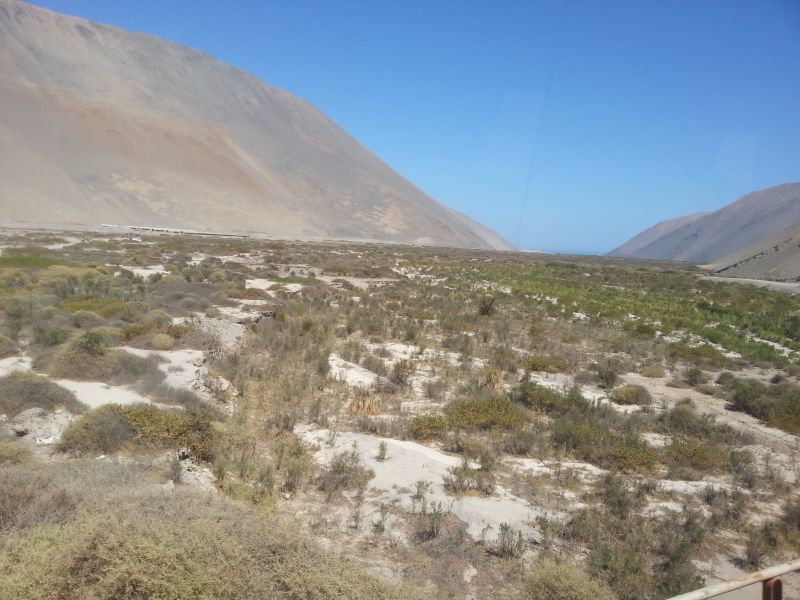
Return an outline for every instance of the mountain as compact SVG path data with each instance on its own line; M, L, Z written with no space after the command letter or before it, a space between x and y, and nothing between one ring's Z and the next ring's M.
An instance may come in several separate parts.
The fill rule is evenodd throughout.
M708 214L708 212L702 212L673 219L662 221L638 234L622 245L609 252L608 256L631 257L657 240L666 235Z
M0 0L0 217L4 222L148 225L223 232L256 232L284 238L315 239L348 239L449 246L506 249L511 246L497 234L432 199L385 164L312 105L201 52L154 37L55 13L13 0Z
M651 229L643 233L608 254L614 256L652 259L681 260L700 263L712 263L747 247L763 241L789 226L800 223L800 182L775 186L748 194L721 209L700 216L684 217L684 222L674 227L665 227L665 232L660 235L645 236ZM645 237L646 245L635 241L641 236ZM676 223L680 219L666 223Z
M706 266L716 274L727 277L758 279L777 281L800 281L800 224L795 224L764 240Z

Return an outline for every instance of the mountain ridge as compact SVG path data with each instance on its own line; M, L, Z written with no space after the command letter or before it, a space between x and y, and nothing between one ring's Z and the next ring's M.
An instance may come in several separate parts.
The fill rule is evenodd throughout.
M789 226L800 222L800 183L784 183L749 193L726 206L700 216L692 215L661 223L643 232L610 252L611 256L668 260L680 260L698 263L714 263L751 245L759 243ZM669 228L660 235L650 237L644 245L636 243L646 234L664 223L680 223L677 227Z
M200 51L153 36L61 14L13 0L0 0L0 92L5 100L0 107L0 204L6 220L34 222L45 214L48 221L88 223L117 222L208 230L238 230L299 239L350 239L447 246L511 249L510 243L460 212L434 201L382 161L309 102L263 82L243 70L225 64Z

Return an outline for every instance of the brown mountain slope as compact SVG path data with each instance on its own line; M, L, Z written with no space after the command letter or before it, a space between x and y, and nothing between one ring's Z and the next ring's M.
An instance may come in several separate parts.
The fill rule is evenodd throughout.
M467 247L509 248L505 240L461 214L434 201L377 158L310 104L195 50L153 37L54 13L12 0L0 0L0 219L6 222L120 223L218 231L248 231L302 239L339 238Z
M708 214L708 212L702 212L694 214L663 221L662 221L638 234L622 245L609 252L607 256L631 257L641 250L662 237Z
M626 253L624 251L629 242L612 251L612 255L639 258L681 260L702 263L710 263L764 240L787 227L800 222L800 183L790 183L772 187L745 195L734 203L695 219L653 240Z
M795 224L783 230L763 241L753 245L706 266L716 274L727 277L747 278L789 282L800 281L800 224Z

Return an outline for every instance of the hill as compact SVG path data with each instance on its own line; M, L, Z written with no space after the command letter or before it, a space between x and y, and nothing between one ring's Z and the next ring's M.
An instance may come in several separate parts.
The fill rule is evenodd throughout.
M0 212L7 223L123 224L172 227L223 232L257 232L285 238L366 240L432 245L505 249L510 245L493 232L434 200L399 175L312 105L198 51L154 37L55 13L13 0L0 0L0 189Z
M683 224L678 220L666 222L646 231L609 253L609 255L636 258L679 260L701 263L712 263L754 244L760 243L789 226L800 223L800 183L787 183L747 194L738 200L716 211L705 214L698 218L684 217ZM664 232L652 231L664 225Z

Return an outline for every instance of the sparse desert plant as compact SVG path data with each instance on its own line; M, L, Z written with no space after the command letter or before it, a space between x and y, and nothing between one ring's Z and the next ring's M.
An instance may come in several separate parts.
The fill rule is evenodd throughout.
M653 364L644 366L640 370L640 374L646 377L651 378L662 378L666 376L666 372L664 368L659 364Z
M606 586L575 566L550 562L538 563L525 579L522 591L519 596L519 600L615 600L615 596L611 589Z
M519 556L524 551L524 542L521 532L515 532L509 524L505 523L500 523L497 539L492 550L495 555L504 558L511 558Z
M17 345L15 341L8 337L0 334L0 359L16 354L17 350Z
M17 465L29 462L33 457L31 450L26 446L18 442L0 440L0 467L7 465ZM0 524L0 529L3 527Z
M448 418L452 426L457 428L486 430L491 429L497 429L510 430L520 428L525 422L524 416L518 407L506 398L495 396L487 397L468 397L455 401L448 406L447 412Z
M646 406L652 404L652 397L646 388L640 385L632 384L628 384L613 389L610 394L611 400L617 404Z
M479 299L478 306L478 311L479 315L484 316L488 316L493 315L496 311L496 298L492 295L484 295Z
M386 460L388 456L388 448L386 442L382 440L379 444L378 449L376 456L376 460L382 462Z
M412 437L418 440L427 440L440 438L447 430L447 421L442 415L419 415L412 418L409 423L409 430Z
M64 408L75 414L83 413L86 407L76 399L73 393L44 377L30 372L18 371L0 379L0 413L11 417L28 408L38 407L51 412L59 408Z
M700 368L696 367L690 367L685 370L684 375L684 380L689 386L695 387L701 384L706 383L708 379L704 372Z
M408 384L409 380L415 369L412 362L404 359L397 362L392 368L389 378L390 382L396 385L401 386Z
M165 333L160 333L155 335L149 340L149 345L152 349L164 351L169 350L173 348L175 344L175 340L169 335Z
M356 488L362 485L374 476L373 471L363 468L357 450L352 450L346 452L336 453L330 461L323 469L317 479L317 485L319 490L325 493L329 501L338 493L343 490Z

